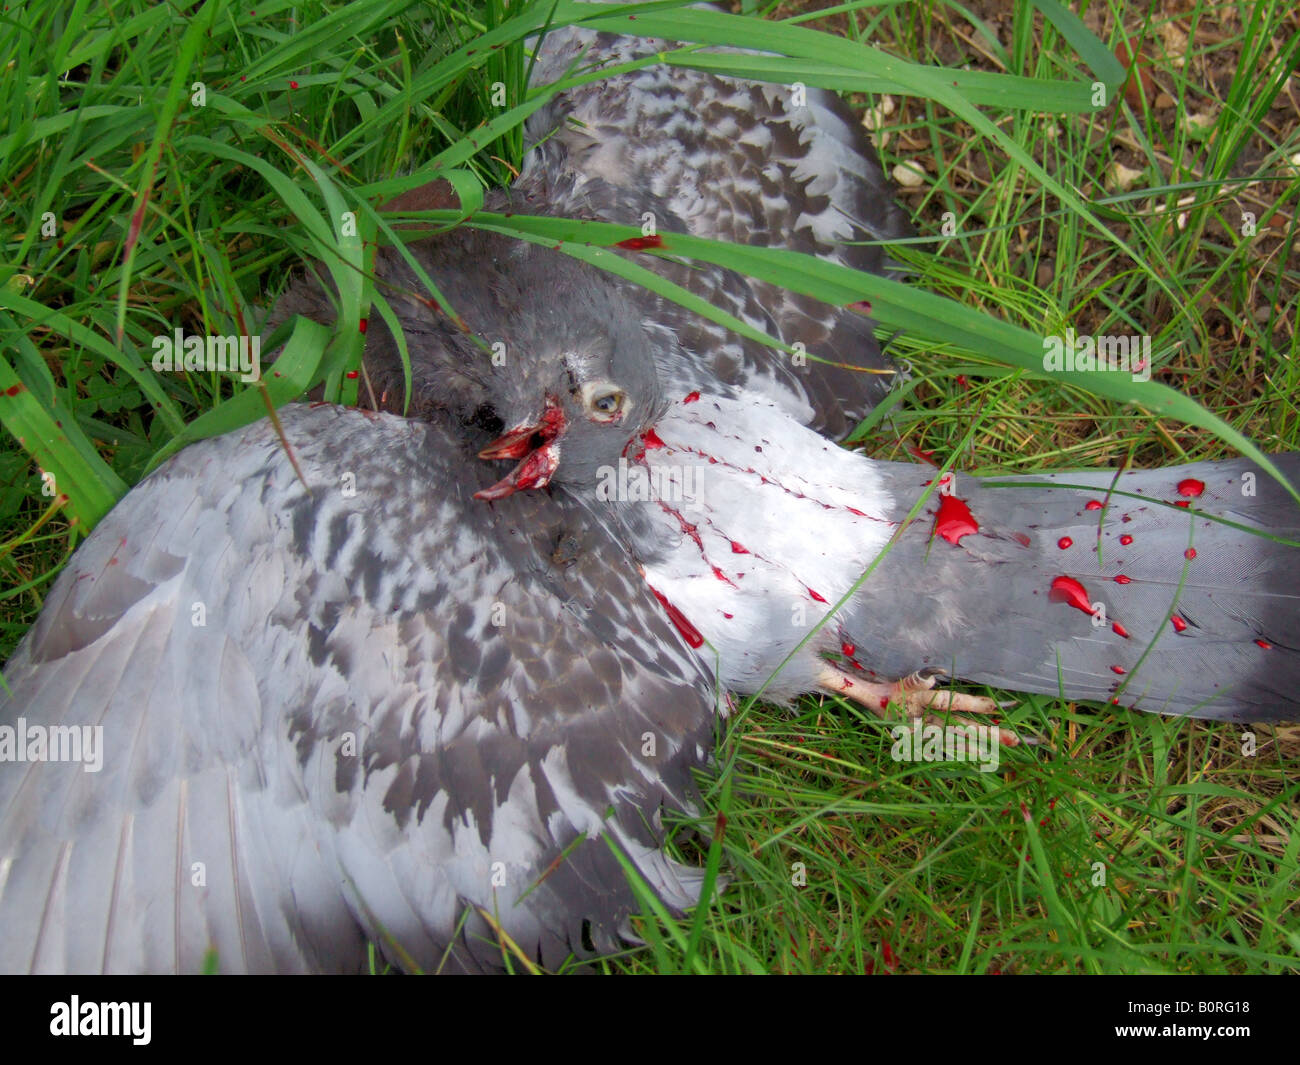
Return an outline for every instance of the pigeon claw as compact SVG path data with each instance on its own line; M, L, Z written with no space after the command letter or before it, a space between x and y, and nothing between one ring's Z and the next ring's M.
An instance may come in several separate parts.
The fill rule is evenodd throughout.
M929 711L945 711L954 715L950 720L962 724L977 723L956 714L989 714L998 712L1002 709L996 701L988 697L935 689L936 675L913 674L896 682L870 682L826 663L818 679L820 686L828 692L849 697L882 718L886 718L889 705L902 705L909 718L923 718L927 724L943 724L942 720ZM1004 746L1035 745L1041 742L1037 737L1022 737L1008 727L1000 726L998 732L999 743Z

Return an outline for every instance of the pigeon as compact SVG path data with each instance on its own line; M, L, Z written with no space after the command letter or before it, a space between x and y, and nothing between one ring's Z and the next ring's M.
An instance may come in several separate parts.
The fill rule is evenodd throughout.
M674 911L696 903L702 874L663 853L663 813L691 809L692 775L712 748L717 688L608 528L565 499L524 492L487 506L471 496L492 479L462 424L445 414L420 420L299 404L279 411L283 441L269 421L188 447L135 487L93 532L55 583L37 623L8 664L0 724L0 972L365 972L370 942L396 967L423 973L562 966L567 959L609 954L633 939L626 918L637 909L620 858Z

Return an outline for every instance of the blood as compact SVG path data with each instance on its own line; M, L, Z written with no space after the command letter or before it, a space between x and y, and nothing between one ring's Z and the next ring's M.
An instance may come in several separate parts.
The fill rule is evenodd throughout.
M1103 509L1104 504L1100 501L1096 500L1088 500L1085 505L1085 510L1094 511Z
M658 449L666 446L664 442L658 436L654 429L650 429L642 434L642 439L647 449Z
M749 554L750 552L741 544L733 540L731 542L731 549L734 554Z
M1190 508L1190 501L1183 500L1179 501L1175 501L1173 505L1180 508Z
M21 392L25 390L25 386L20 383L11 386L4 391L4 395L8 397L12 397L17 395Z
M1011 538L1025 547L1031 546L1031 538L1026 534L1022 532L1015 532L1010 534Z
M712 571L716 579L732 585L734 588L734 582L727 578L720 568L716 566L712 566Z
M701 395L699 391L692 391L686 395L682 402L687 404L699 401Z
M1173 615L1170 620L1175 631L1181 633L1187 629L1187 623L1180 617L1176 615Z
M1188 478L1179 482L1177 486L1177 491L1179 495L1195 498L1200 496L1205 491L1205 485L1202 481L1192 478Z
M359 319L359 333L366 334L368 327L368 319L363 317Z
M934 533L954 545L958 545L963 537L979 532L979 526L966 503L955 496L945 495L941 499L935 522Z
M854 644L847 642L842 642L841 651L844 656L852 659L855 654L856 648Z
M1131 578L1125 575L1121 574L1115 576L1113 579L1114 582L1122 585L1126 585L1131 583Z
M1129 638L1129 632L1120 623L1116 622L1112 626L1114 632L1118 635L1124 638Z
M636 251L661 248L665 246L662 237L658 235L645 236L629 238L615 243L615 247Z
M1121 545L1126 546L1133 544L1133 536L1126 534L1121 536L1119 541Z
M345 377L351 380L356 379L360 376L359 371L356 370L346 371Z
M1065 550L1073 546L1073 540L1068 536L1063 536L1058 540L1057 545L1059 549Z
M1194 560L1197 556L1197 551L1193 548L1189 548L1184 553L1184 557L1188 560Z
M856 311L865 314L870 314L872 311L872 304L866 300L860 300L846 304L846 309Z
M933 449L928 451L920 449L917 445L908 443L905 448L914 458L933 466L937 465L934 461L933 457L935 453Z
M691 647L696 648L702 646L704 641L702 636L698 631L675 606L670 603L664 595L651 586L651 591L659 601L667 613L669 618Z
M1272 644L1262 639L1258 639L1254 641L1256 645L1263 649L1272 649Z
M811 597L817 602L826 603L826 599L813 589L809 587L807 590Z
M1093 612L1092 604L1084 586L1076 579L1066 576L1058 576L1052 580L1049 601L1065 603L1091 616Z
M1125 675L1127 671L1122 667L1118 665L1111 665L1110 670L1117 675Z

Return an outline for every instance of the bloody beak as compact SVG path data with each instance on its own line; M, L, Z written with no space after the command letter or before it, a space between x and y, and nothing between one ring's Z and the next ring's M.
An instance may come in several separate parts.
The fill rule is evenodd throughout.
M474 494L474 498L489 501L501 499L520 490L543 488L548 484L559 464L559 439L565 428L564 414L555 400L548 396L545 410L536 422L519 426L499 437L480 451L478 457L485 460L506 459L520 460L515 468L497 483Z

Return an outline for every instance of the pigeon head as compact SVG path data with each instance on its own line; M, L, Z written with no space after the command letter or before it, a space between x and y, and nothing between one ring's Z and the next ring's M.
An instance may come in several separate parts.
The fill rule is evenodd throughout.
M662 410L661 393L650 337L643 328L641 309L618 279L566 256L529 244L511 254L502 283L495 288L499 308L507 312L503 330L504 352L498 346L488 387L492 407L506 431L478 452L481 459L514 461L516 465L498 482L475 496L489 501L556 482L580 488L594 484L602 467L615 467L631 439L651 426ZM495 339L479 327L479 335L490 342Z

